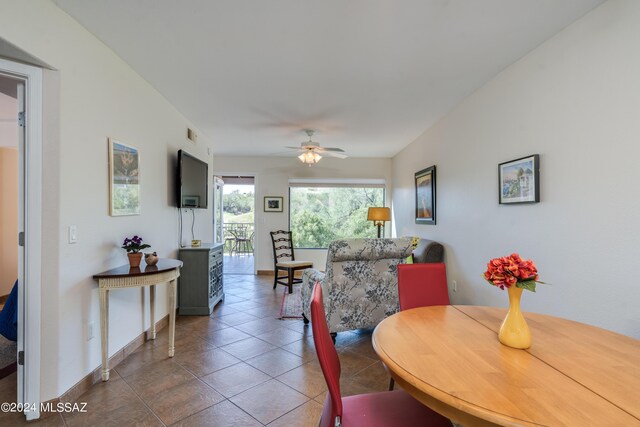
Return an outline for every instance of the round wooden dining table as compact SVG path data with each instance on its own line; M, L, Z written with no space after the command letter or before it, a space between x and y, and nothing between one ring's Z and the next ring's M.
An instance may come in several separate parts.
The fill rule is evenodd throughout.
M434 410L466 427L502 425L535 426L640 426L640 341L626 336L585 324L546 315L524 313L533 337L532 347L526 350L513 349L499 343L497 333L507 310L481 306L433 306L402 311L382 321L375 329L372 340L374 349L397 383L415 398Z

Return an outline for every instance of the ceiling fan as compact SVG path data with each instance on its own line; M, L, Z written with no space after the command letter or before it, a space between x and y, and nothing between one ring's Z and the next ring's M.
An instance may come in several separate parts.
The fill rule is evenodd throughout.
M302 162L310 166L320 161L323 156L328 156L343 159L349 157L343 153L345 151L339 148L321 147L319 143L312 141L312 137L314 133L314 130L307 129L303 131L309 136L309 140L301 143L300 147L285 147L287 148L297 150L301 153L298 157Z

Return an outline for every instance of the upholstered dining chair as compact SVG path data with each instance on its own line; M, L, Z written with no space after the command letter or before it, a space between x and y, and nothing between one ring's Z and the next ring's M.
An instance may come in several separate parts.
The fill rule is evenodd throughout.
M270 232L272 242L274 259L274 271L275 275L273 288L275 289L278 283L288 286L288 292L292 293L294 283L301 283L302 279L294 277L296 271L309 268L313 268L313 263L309 261L296 261L293 242L292 231L279 230ZM286 276L279 276L280 271L286 272Z
M400 311L420 307L442 305L449 305L450 301L447 287L446 268L445 263L429 263L425 264L404 264L398 265L398 292ZM394 379L390 378L389 390L393 390L394 384Z
M400 310L407 310L412 308L439 305L449 305L450 301L447 287L446 268L445 263L429 263L427 264L404 264L398 265L398 293Z
M364 426L368 427L413 426L452 427L449 420L420 403L402 390L371 393L345 397L341 397L340 386L340 361L329 332L326 320L321 286L318 282L313 288L310 306L312 324L313 338L318 358L328 389L319 425L321 427L330 427L341 426L345 427Z

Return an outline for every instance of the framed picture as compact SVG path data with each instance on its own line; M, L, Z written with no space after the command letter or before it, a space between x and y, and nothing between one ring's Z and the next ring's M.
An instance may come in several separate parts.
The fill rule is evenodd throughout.
M534 203L539 202L539 154L529 156L499 164L499 204Z
M436 166L434 165L415 173L415 220L416 224L436 224Z
M139 153L137 148L125 144L110 137L108 141L109 155L109 214L113 216L140 215L140 193L139 170Z
M283 197L266 196L264 199L264 212L283 212Z

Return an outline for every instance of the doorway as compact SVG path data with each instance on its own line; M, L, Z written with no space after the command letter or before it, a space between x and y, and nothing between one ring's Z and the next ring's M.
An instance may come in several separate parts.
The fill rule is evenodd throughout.
M18 100L19 94L19 87L23 81L4 75L0 75L0 225L0 293L0 389L5 392L10 390L12 394L17 395L17 295L19 260L18 232L19 228L19 135L18 110L24 99Z
M255 179L251 176L221 176L224 183L223 192L223 207L224 261L223 274L229 274L253 275L255 270Z
M7 110L1 124L6 132L1 138L9 145L15 144L13 156L16 173L6 172L14 176L15 181L8 181L8 188L17 188L17 208L6 215L13 217L17 211L17 228L7 231L7 251L17 257L17 269L10 272L16 276L17 285L13 285L5 306L0 314L0 321L14 292L15 315L7 322L15 327L17 370L15 374L15 402L19 405L29 403L24 412L28 421L40 417L40 327L41 317L40 294L41 288L42 158L42 69L21 63L0 59L0 85Z

